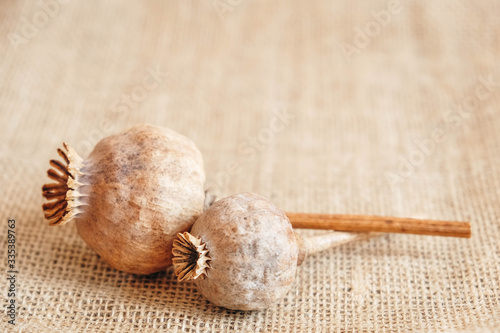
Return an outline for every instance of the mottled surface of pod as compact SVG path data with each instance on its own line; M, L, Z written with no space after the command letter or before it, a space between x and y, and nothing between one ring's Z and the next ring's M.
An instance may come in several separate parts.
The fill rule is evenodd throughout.
M75 197L61 221L65 224L64 216L74 217L79 234L91 248L95 250L105 261L118 270L139 274L149 274L164 269L172 264L172 243L177 233L189 230L203 209L205 176L201 154L192 141L172 130L145 125L133 127L119 134L102 139L87 158L82 160L83 166L78 169L78 174L70 175L68 182L69 192ZM72 164L70 157L69 169Z
M231 309L244 310L254 310L268 308L281 300L292 287L297 267L298 248L296 239L290 223L284 212L279 209L262 196L250 193L244 193L231 196L217 201L207 210L200 217L193 226L191 233L194 237L199 237L206 246L210 260L206 275L194 280L200 292L214 304Z

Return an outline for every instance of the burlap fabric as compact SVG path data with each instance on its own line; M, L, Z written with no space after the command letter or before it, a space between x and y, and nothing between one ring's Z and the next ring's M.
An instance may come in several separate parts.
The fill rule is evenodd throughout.
M3 314L0 328L7 332L123 332L127 331L206 332L289 332L496 331L500 329L499 177L500 107L500 3L496 1L224 1L148 1L144 2L45 0L39 2L6 0L0 3L0 102L1 168L2 268L7 259L7 218L16 218L17 248L17 325L11 326ZM420 236L389 235L340 247L309 258L298 270L293 289L281 303L267 311L239 312L213 306L200 296L192 283L177 283L171 270L148 276L135 276L110 269L78 236L74 224L48 228L42 214L41 186L46 180L46 168L64 139L85 156L98 139L140 122L169 127L192 138L205 156L208 183L222 196L249 190L268 197L280 207L289 211L373 214L472 221L473 233L471 240ZM1 278L1 296L7 301L7 281Z

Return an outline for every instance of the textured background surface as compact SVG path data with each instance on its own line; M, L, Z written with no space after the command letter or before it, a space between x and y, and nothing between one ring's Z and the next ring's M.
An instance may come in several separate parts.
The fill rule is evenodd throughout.
M500 3L496 1L402 1L395 7L388 1L206 1L150 1L131 4L118 1L2 1L0 5L0 115L1 173L0 202L2 244L6 244L7 217L17 219L19 332L62 332L146 330L158 329L188 332L240 330L246 332L290 331L294 332L431 331L496 330L500 327L499 178L500 110ZM278 306L262 312L228 311L205 302L191 283L177 284L171 270L150 276L135 276L111 270L80 239L73 224L51 229L43 220L41 189L49 162L64 139L84 155L102 137L137 123L149 123L169 127L192 138L204 155L209 183L223 196L248 190L267 196L284 210L319 212L379 214L472 221L474 235L471 240L392 235L344 246L310 258L298 271L294 288ZM374 13L390 10L384 24L376 23ZM6 279L1 279L1 296L6 298ZM5 246L0 253L3 268L6 260ZM0 327L9 327L3 315Z

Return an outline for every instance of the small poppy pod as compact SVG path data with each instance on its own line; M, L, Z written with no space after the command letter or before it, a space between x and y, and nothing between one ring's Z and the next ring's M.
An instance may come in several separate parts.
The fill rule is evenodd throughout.
M180 281L193 279L199 291L214 304L231 309L246 310L264 309L280 301L292 287L299 259L299 242L285 213L276 207L262 196L250 193L244 193L231 196L217 201L204 212L196 222L189 233L182 233L174 243L174 259L175 271Z

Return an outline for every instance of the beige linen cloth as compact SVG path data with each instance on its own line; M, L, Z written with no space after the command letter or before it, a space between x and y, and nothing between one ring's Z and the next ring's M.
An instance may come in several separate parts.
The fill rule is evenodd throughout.
M500 331L500 166L500 1L347 1L262 1L240 0L188 1L147 1L5 0L0 3L0 112L1 176L0 199L2 247L0 259L4 268L7 258L7 218L15 218L17 238L16 326L9 325L3 312L0 330L8 332L230 332L295 332ZM311 257L298 269L293 289L281 303L265 311L231 311L211 305L197 291L193 283L177 283L171 269L149 276L137 276L112 270L78 237L74 223L52 228L43 220L41 187L45 182L49 159L57 157L56 150L65 140L85 156L99 139L140 122L169 127L191 138L204 154L208 185L216 189L219 197L246 191L259 192L287 211L365 214L472 221L473 238L463 239L392 234L339 247ZM7 281L1 278L2 309L7 305ZM319 232L299 231L306 236Z

